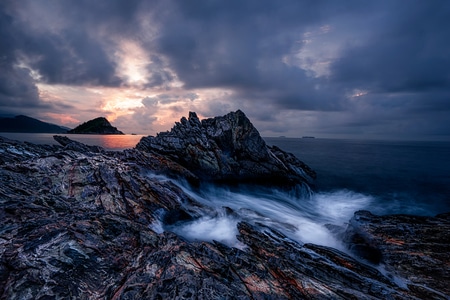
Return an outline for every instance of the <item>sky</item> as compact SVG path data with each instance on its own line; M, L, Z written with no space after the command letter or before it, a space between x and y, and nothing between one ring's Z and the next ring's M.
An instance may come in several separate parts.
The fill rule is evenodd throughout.
M71 128L96 117L104 116L123 132L151 135L168 130L182 117L194 110L201 119L225 114L231 111L242 110L263 136L396 139L427 140L450 140L450 0L376 0L371 1L351 0L342 1L326 0L188 0L95 0L62 1L58 0L1 0L0 5L0 116L24 115Z

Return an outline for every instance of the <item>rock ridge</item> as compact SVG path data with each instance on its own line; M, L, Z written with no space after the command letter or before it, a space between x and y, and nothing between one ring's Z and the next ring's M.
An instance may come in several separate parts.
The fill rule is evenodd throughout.
M316 176L315 172L304 163L299 160L293 155L275 147L267 146L257 130L243 112L239 110L223 116L200 120L195 112L189 112L189 118L181 118L170 131L159 133L156 137L152 136L144 137L136 146L137 150L156 153L166 156L190 170L200 178L204 180L222 182L253 182L273 185L278 184L293 186L299 184L312 185Z

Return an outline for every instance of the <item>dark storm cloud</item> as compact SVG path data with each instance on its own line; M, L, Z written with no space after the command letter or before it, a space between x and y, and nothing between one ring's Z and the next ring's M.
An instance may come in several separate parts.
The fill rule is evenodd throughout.
M320 103L312 89L315 80L307 77L304 70L288 66L281 61L283 55L288 54L293 44L300 43L307 26L317 24L322 13L321 7L314 2L297 1L285 2L281 5L273 1L196 1L192 2L178 2L179 6L173 9L170 22L164 23L158 45L161 52L170 57L172 67L187 87L218 87L231 88L240 93L244 98L259 98L262 102L268 98L279 101L280 106L290 108L317 109L321 107L328 109L334 105L327 102Z
M0 90L0 110L5 111L13 111L18 108L26 106L27 107L36 107L40 105L38 91L34 83L29 70L15 65L16 62L15 53L17 41L20 37L15 35L15 29L13 23L13 18L2 9L4 5L0 4Z
M349 127L357 127L399 136L413 136L450 135L450 120L448 116L450 109L450 41L449 37L450 19L450 1L413 1L409 2L393 1L378 8L383 14L373 31L366 30L368 37L363 44L349 45L331 67L330 83L344 91L361 90L369 94L361 98L359 102L366 102L364 112L349 105L348 110L356 109L347 122L364 118L365 125L348 123Z
M4 4L0 4L0 36L2 43L0 43L0 54L1 54L0 58L2 63L8 63L14 57L15 43L16 43L14 34L13 29L13 17L4 11Z
M443 89L448 90L450 86L450 47L449 31L450 25L450 3L446 1L412 1L407 3L403 2L398 2L390 7L391 11L385 11L386 15L374 32L367 32L371 36L364 45L347 48L343 55L332 67L333 80L341 82L348 87L366 88L375 92L425 92Z
M330 2L298 1L278 3L271 1L262 2L242 1L209 1L179 2L163 27L159 41L160 51L169 56L172 67L187 87L226 87L238 92L241 98L261 103L274 102L282 109L325 110L338 110L347 109L347 96L354 89L364 89L371 93L430 93L425 96L411 96L417 102L427 97L432 103L435 89L448 91L450 84L450 53L448 29L450 25L450 4L446 1L429 2L419 1L379 1L362 5L353 3L343 8ZM284 64L281 60L282 56L289 53L294 43L301 47L302 34L312 27L329 24L337 30L343 29L347 32L335 33L343 38L342 46L336 62L331 64L331 74L327 77L317 78L309 76L305 70Z
M17 61L20 57L26 60L27 64L34 69L42 76L41 81L52 84L81 85L85 84L105 86L118 86L123 83L115 74L116 63L112 59L112 55L108 51L114 52L113 38L121 35L126 36L133 34L133 28L137 26L135 16L141 1L73 1L65 2L45 1L24 1L20 3L13 1L5 1L0 7L2 51L7 52L9 61ZM6 28L3 23L8 23Z
M149 74L148 83L145 85L148 87L152 87L163 86L173 81L174 77L169 71L165 69L165 67L164 63L159 56L155 55L150 55L151 63L147 64L147 69L150 75Z
M30 63L30 67L39 71L43 81L50 84L58 84L77 85L88 84L106 86L117 86L121 83L120 79L115 76L115 63L110 60L104 50L97 41L86 36L87 35L74 29L64 32L63 37L59 36L48 36L36 38L32 37L28 38L29 47L24 51L28 56L33 58Z
M16 67L0 63L2 71L0 74L0 110L9 108L32 107L37 107L42 105L39 98L38 90L31 77L28 69Z
M15 1L7 0L0 3L0 81L0 105L42 105L35 84L37 80L50 84L81 85L126 87L130 85L116 76L117 62L113 56L122 37L140 44L148 55L145 68L148 73L145 88L162 88L169 92L174 82L181 82L186 90L209 88L221 89L230 93L213 99L202 110L211 113L239 108L247 110L258 120L265 120L268 127L271 121L282 122L282 111L309 111L328 116L316 122L321 130L357 132L390 132L410 130L418 132L445 132L450 136L450 119L441 116L450 110L450 17L450 2L446 0L424 1L402 1L394 0L372 1L299 1L239 0L146 1L142 0L116 1ZM40 75L39 79L21 63L25 63Z
M283 63L283 56L290 55L297 49L301 49L305 41L304 34L313 28L325 25L336 15L368 12L372 5L363 5L359 2L346 2L346 5L334 2L300 1L285 1L281 3L274 1L195 1L193 2L178 2L168 18L166 14L158 41L159 50L170 58L171 66L187 87L218 87L231 88L243 98L251 101L276 102L280 109L329 110L341 110L346 103L341 90L336 90L327 79L311 77L305 69Z
M70 2L65 6L60 2L43 1L32 5L39 5L39 11L35 12L30 6L14 16L15 34L20 35L20 41L16 43L17 53L25 57L30 67L39 71L42 81L52 84L63 84L74 85L87 84L107 86L118 86L121 82L115 75L115 63L111 60L111 56L106 52L108 44L108 36L102 37L102 28L118 22L114 20L103 19L107 12L111 12L111 9L104 11L100 8L107 8L106 4L101 6L93 4L89 6L80 1L78 6L70 7ZM35 24L39 23L38 18L44 18L42 24L48 23L48 28L36 28ZM10 11L15 12L16 7L14 5ZM52 20L56 16L63 19ZM120 15L118 10L115 15ZM98 18L94 20L96 13ZM51 24L57 22L63 24Z

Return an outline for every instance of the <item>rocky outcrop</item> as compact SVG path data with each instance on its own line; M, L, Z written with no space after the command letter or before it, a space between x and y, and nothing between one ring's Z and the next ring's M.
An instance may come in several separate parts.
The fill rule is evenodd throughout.
M90 120L80 125L75 128L68 131L67 132L67 133L72 134L118 134L122 135L124 133L120 131L115 127L113 127L107 119L103 117L99 117L92 120Z
M159 133L156 137L150 136L141 139L136 148L142 151L161 154L169 158L190 170L200 178L204 180L220 181L229 183L236 182L253 182L273 185L277 184L282 185L312 184L316 176L315 172L293 155L285 152L276 147L268 147L256 129L242 111L238 110L221 117L199 120L195 112L189 112L189 119L183 118L170 131Z
M213 217L218 211L194 200L178 183L165 177L185 178L193 182L202 180L195 174L160 151L140 151L136 149L109 152L100 147L87 146L64 137L54 137L62 146L35 145L0 138L0 299L449 299L449 214L431 217L399 216L376 216L364 211L357 212L346 228L329 225L349 246L350 252L346 253L333 248L295 241L273 227L282 228L287 224L262 225L258 220L248 217L237 223L237 238L241 244L238 249L217 242L189 241L166 230L176 223L193 221L205 216ZM296 165L297 161L278 148L270 148L270 154L286 164ZM240 212L226 208L228 214L238 217Z

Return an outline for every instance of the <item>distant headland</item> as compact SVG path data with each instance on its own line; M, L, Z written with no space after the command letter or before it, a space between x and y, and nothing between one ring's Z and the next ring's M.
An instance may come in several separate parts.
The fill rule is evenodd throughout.
M49 123L44 122L27 116L19 115L14 117L4 117L0 118L0 132L28 133L65 133L69 128Z
M114 135L123 135L124 133L111 125L107 119L103 117L99 117L85 122L73 129L46 122L30 117L22 115L19 115L14 117L0 117L0 132L25 133L57 133L80 134L91 134Z

